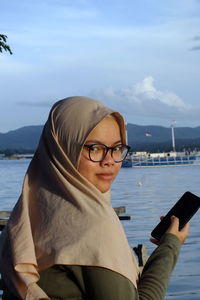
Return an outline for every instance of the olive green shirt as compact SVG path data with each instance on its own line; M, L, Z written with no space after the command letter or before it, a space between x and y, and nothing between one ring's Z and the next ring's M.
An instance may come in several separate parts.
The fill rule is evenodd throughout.
M180 243L177 237L169 233L167 233L162 237L160 246L157 247L149 258L143 270L136 289L128 279L121 275L105 268L90 266L74 266L56 265L44 271L40 272L40 278L38 285L44 290L51 300L160 300L164 299L168 282L172 271L176 263L180 247ZM7 300L15 299L11 297L5 295L2 299Z

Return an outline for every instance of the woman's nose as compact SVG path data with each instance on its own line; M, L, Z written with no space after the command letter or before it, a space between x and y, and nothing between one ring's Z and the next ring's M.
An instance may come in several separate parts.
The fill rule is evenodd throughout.
M112 152L113 151L109 150L104 158L101 163L104 165L108 164L111 165L109 164L113 165L115 162L112 156Z

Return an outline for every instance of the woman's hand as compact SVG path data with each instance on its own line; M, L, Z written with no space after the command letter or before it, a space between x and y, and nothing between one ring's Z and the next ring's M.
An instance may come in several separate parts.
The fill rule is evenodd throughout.
M179 240L180 240L180 241L182 245L189 234L189 223L187 223L180 231L179 228L179 219L177 217L173 216L171 218L171 224L168 229L167 232L176 235Z
M171 218L171 224L166 232L173 234L178 238L181 243L182 244L183 244L189 234L189 223L187 223L179 232L179 219L177 217L173 216ZM150 238L150 241L155 244L158 245L160 244L159 241L153 238ZM161 216L160 219L161 220L165 217L163 216Z

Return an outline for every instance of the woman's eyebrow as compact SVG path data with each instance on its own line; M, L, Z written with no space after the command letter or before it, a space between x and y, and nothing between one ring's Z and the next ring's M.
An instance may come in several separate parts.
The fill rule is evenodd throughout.
M85 143L101 144L105 144L103 143L101 143L103 142L95 139L91 140L87 140ZM115 142L111 145L115 145L123 143L121 142L123 141L119 140Z
M102 143L98 140L94 139L90 140L86 140L86 143Z

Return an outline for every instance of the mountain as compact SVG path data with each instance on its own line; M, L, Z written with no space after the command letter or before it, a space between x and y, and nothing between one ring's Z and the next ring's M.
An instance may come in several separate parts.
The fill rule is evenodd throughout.
M41 134L43 128L42 124L38 126L28 126L20 128L16 130L10 131L7 133L0 133L0 150L11 149L16 149L21 150L19 149L28 150L35 150L39 141L39 138Z
M148 151L153 152L172 151L172 132L171 128L165 128L167 127L148 125L150 126L143 126L131 124L127 124L128 140L128 144L136 151ZM175 139L176 149L177 151L181 151L185 149L189 149L200 148L200 126L194 128L186 127L178 127L174 128Z
M153 152L172 151L172 139L171 128L165 128L167 127L148 125L150 126L144 126L132 124L127 124L128 143L131 147L133 151L146 151ZM7 133L0 133L0 151L2 152L6 150L6 149L22 151L33 151L36 149L41 133L42 133L43 125L37 126L28 126L20 128L16 130L10 131ZM176 146L176 150L179 151L185 149L189 149L200 148L200 126L195 128L185 127L177 127L174 129Z

